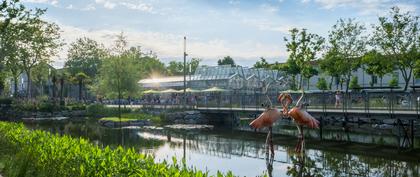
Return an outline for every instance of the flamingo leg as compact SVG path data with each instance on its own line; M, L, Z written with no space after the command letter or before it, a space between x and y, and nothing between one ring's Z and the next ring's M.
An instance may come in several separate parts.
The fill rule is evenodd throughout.
M269 141L271 153L272 156L274 156L274 149L272 135L272 127L269 127L269 137L270 135Z
M303 127L300 125L296 124L299 134L298 137L298 142L295 148L295 152L297 152L302 153L304 148L304 140Z
M266 140L266 158L268 159L270 155L270 151L271 153L271 157L275 156L274 155L274 150L272 138L272 127L269 127L269 129Z

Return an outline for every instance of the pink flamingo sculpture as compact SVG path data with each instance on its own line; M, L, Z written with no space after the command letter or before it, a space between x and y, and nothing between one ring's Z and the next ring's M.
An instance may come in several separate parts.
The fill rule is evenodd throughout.
M272 139L272 127L275 121L276 121L282 117L282 113L275 108L268 107L257 119L253 120L250 124L251 127L256 128L261 128L268 127L269 130L267 135L266 142L266 150L267 148L268 150L268 145L270 146L270 150L273 157L274 155L274 149ZM268 153L269 153L267 149L267 155L268 157Z
M296 152L301 152L304 148L304 137L303 126L305 125L309 127L310 128L319 128L319 121L317 120L304 110L303 111L304 105L302 102L302 100L304 96L304 92L302 89L302 94L298 101L297 102L295 107L293 107L289 112L288 107L293 101L289 93L283 93L279 95L278 100L282 105L283 107L283 114L287 117L289 117L293 119L296 124L297 128L299 132L299 139L295 149Z

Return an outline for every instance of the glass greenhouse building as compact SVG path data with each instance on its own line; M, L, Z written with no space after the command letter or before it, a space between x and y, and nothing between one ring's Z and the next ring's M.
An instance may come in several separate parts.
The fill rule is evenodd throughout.
M198 67L194 74L186 76L187 87L196 90L202 90L212 88L217 88L236 91L260 91L268 85L269 91L275 91L284 90L286 87L286 81L284 73L275 70L271 70L260 68L252 68L237 66L224 65L220 66L202 66ZM176 76L174 77L169 77L154 79L144 79L138 82L145 89L153 89L157 90L174 89L184 89L184 80L183 76Z

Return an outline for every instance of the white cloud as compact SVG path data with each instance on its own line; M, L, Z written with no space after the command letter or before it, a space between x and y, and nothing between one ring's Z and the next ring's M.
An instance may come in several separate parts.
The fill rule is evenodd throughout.
M146 12L152 12L153 8L150 4L140 3L137 4L125 2L122 2L119 4L133 10L138 10Z
M84 7L80 8L81 7L77 7L72 4L70 4L64 8L67 8L65 9L73 10L88 11L96 10L96 6L95 8L94 4L89 4Z
M132 0L95 0L95 3L102 5L106 8L109 9L113 9L118 6L124 7L133 10L137 10L145 12L154 13L152 4L144 3L142 1Z
M288 33L290 29L294 28L295 27L299 27L296 25L292 25L285 23L279 24L281 23L276 23L271 20L263 19L259 19L243 18L242 23L244 23L244 24L256 27L260 30L263 31L274 31L284 33Z
M279 9L279 7L268 4L261 4L260 7L263 11L271 13L274 13L278 11Z
M226 40L214 39L204 41L194 38L187 38L187 51L190 57L198 57L212 61L227 55L243 60L241 63L255 61L260 57L273 58L285 57L286 54L280 45L270 45L248 40L237 42L231 42ZM124 36L126 34L129 46L140 46L145 51L151 50L156 53L157 53L158 57L165 59L181 59L183 52L183 36L175 34L155 32L147 32L124 30ZM78 38L83 37L88 37L98 41L107 47L111 47L116 35L122 32L121 31L104 29L96 30L88 30L71 26L60 24L62 31L62 37L66 43L69 44ZM58 57L55 61L56 65L64 63L69 45L66 45L60 53Z
M240 4L240 1L238 0L229 0L229 4L233 5L237 5Z
M403 11L408 11L415 12L416 10L416 6L412 4L406 3L402 3L401 1L387 0L312 0L314 2L319 4L325 9L330 9L330 10L343 7L351 7L355 8L359 10L359 14L364 15L370 15L374 14L378 15L382 15L385 13L384 9L388 9L393 6L398 6ZM311 0L302 0L302 2L310 2Z
M58 0L25 0L22 2L35 3L44 4L48 4L53 6L57 6L59 2Z

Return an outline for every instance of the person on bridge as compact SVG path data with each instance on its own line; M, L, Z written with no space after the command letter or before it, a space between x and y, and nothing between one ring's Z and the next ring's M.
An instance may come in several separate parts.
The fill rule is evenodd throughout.
M302 89L302 94L298 101L297 102L295 107L293 107L289 112L288 108L290 104L292 104L293 101L289 93L283 93L279 95L278 100L282 105L283 109L282 113L286 116L284 117L289 117L293 119L296 124L297 128L299 132L299 140L297 145L296 146L295 151L298 152L302 152L304 149L304 141L303 126L305 125L309 127L310 128L319 128L319 121L317 120L304 110L304 104L303 102L304 92Z

